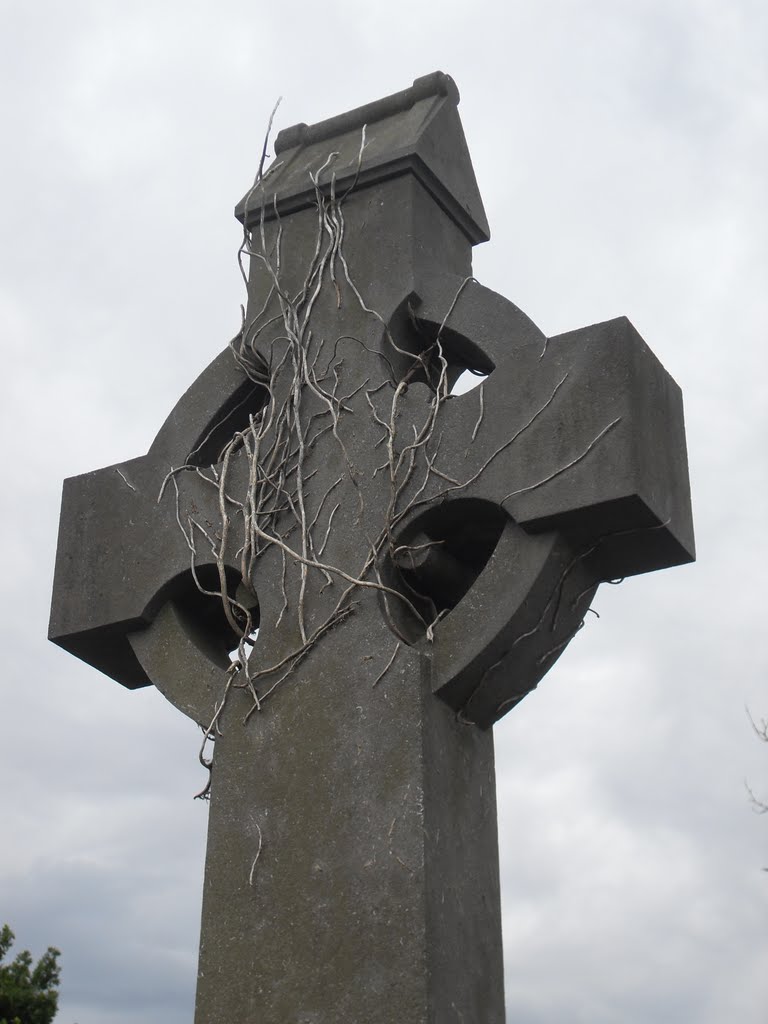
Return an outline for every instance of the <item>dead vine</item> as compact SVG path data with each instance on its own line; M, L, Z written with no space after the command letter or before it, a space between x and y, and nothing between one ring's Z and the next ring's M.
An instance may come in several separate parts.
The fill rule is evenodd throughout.
M275 201L269 199L269 179L280 163L265 171L266 140L254 183L246 198L243 236L236 257L247 288L246 259L268 284L261 307L242 316L241 328L230 344L233 358L264 399L261 409L249 415L247 426L233 432L210 471L202 471L191 452L187 464L171 469L162 485L158 501L170 486L174 495L176 520L189 550L192 577L201 593L217 597L237 645L221 697L203 737L199 760L210 772L212 761L205 749L216 739L220 718L233 689L243 689L251 698L245 721L256 713L328 633L354 613L360 595L367 590L378 593L395 637L395 647L372 683L375 687L392 668L405 642L392 613L394 602L406 606L429 642L441 615L418 595L390 585L382 577L381 565L415 556L424 543L403 544L397 529L419 506L452 497L464 490L549 409L568 375L562 378L539 409L465 480L452 479L436 465L441 447L440 411L450 395L449 364L442 342L443 331L469 278L461 284L435 335L421 352L398 345L383 317L367 303L350 270L345 251L344 202L355 186L365 152L366 132L362 128L354 182L337 196L333 152L310 176L317 214L314 246L299 289L286 285L283 224ZM280 566L282 606L274 626L290 616L298 642L270 664L260 665L249 655L258 626L255 569L268 553ZM382 351L347 333L333 340L315 336L313 315L323 302L338 310L350 302L383 336ZM378 436L373 446L383 449L383 461L374 474L385 498L374 516L352 451L356 424L366 407ZM356 528L362 540L355 565L342 566L334 555L327 556L349 501L357 504ZM215 496L218 519L213 526L182 502L178 478L193 473ZM369 375L351 387L345 384L344 345L355 344L368 357ZM546 477L508 494L502 501L545 484L583 460L619 420L612 421L570 462ZM314 484L321 445L334 447L343 471L330 483ZM418 424L404 413L409 384L426 381L430 396ZM204 587L197 566L203 552L216 563L217 587ZM479 410L469 445L477 438L485 413L483 386L479 390ZM234 593L228 568L235 559L241 582ZM198 796L209 796L210 782ZM254 225L247 214L259 211Z

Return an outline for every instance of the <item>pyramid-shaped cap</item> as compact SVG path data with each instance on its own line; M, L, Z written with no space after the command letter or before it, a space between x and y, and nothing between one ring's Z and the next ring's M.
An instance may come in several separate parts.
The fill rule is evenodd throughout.
M253 187L236 208L236 217L251 228L262 216L269 221L277 212L282 216L315 204L315 180L327 192L334 181L338 195L354 184L356 190L402 174L413 174L474 244L488 240L490 233L458 112L459 92L452 79L440 71L415 80L410 88L313 125L297 124L280 132L275 142L275 159L257 186Z

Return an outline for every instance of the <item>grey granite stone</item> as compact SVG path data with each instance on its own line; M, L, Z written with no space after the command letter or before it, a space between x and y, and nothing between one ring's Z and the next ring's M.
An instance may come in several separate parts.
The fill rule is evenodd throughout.
M416 81L411 89L313 126L298 125L279 133L272 169L238 206L237 215L280 261L280 286L286 296L301 291L318 240L317 193L343 195L343 253L368 313L341 270L320 289L311 313L312 362L339 385L338 433L317 428L325 409L317 388L303 394L307 515L325 526L323 562L355 578L374 538L391 527L394 541L366 573L391 591L357 588L344 613L297 662L289 659L303 643L296 608L302 592L308 630L329 619L346 583L337 576L329 587L273 544L260 555L250 583L257 596L259 631L250 664L266 667L255 688L265 695L286 658L293 669L258 712L246 687L232 687L220 716L214 754L196 1024L444 1024L502 1024L504 1016L492 724L534 688L577 631L599 582L691 561L694 551L680 390L625 318L547 339L516 306L471 278L471 248L490 236L457 110L458 93L450 77L437 73ZM166 479L172 467L211 467L228 441L265 407L265 391L245 375L228 348L215 359L174 408L146 456L65 481L50 628L50 639L130 688L152 683L192 719L208 727L232 678L228 653L237 643L218 600L201 595L190 570L190 549L180 525L195 519L221 541L218 492L191 469ZM426 355L422 375L413 373L414 354L435 352L439 336L450 382L467 368L489 375L481 387L441 402L427 455L421 449L393 519L385 453L388 415L403 438L419 435L434 401L435 381ZM270 367L285 348L285 324L258 315L277 306L273 277L257 258L251 272L246 323L257 355ZM209 545L199 544L195 561L200 582L216 590L218 566ZM418 597L440 615L428 637L412 610L390 592ZM241 584L240 552L229 538L221 560L232 592ZM242 451L231 458L232 489L247 492L250 462ZM271 381L276 409L292 400L290 375L277 371ZM331 530L326 502L331 486L337 507Z

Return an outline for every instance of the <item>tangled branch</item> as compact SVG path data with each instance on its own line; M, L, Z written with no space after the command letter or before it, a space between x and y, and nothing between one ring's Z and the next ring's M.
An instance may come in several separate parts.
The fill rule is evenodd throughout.
M403 645L409 642L397 625L394 606L405 608L430 643L442 614L426 597L406 586L393 586L382 574L383 564L402 565L423 554L424 542L404 543L398 531L419 507L456 496L472 484L552 407L568 375L561 378L540 408L465 479L456 479L439 468L441 410L450 397L449 361L442 341L446 325L470 277L462 282L435 333L421 347L397 342L383 316L369 305L352 274L345 253L344 202L355 187L367 142L362 128L354 181L338 196L332 152L310 177L316 208L314 245L299 287L291 286L285 269L284 228L275 198L268 199L269 178L281 164L264 171L266 140L254 184L246 197L243 235L236 258L247 286L246 260L266 284L259 308L242 315L241 328L229 344L234 359L264 401L224 444L210 470L197 465L197 457L221 424L215 426L182 466L171 469L162 485L158 501L172 488L176 519L189 551L192 576L199 591L219 599L228 628L237 644L220 701L204 734L199 760L210 771L212 760L205 751L215 741L221 717L233 689L243 690L251 697L245 721L257 712L326 635L353 613L365 593L377 593L397 643L372 684L376 686L392 668ZM267 556L279 565L282 605L274 627L289 619L299 641L269 664L258 665L250 652L259 623L255 569ZM349 310L381 338L381 349L350 333L330 340L313 332L313 314L322 306ZM374 471L375 487L364 481L355 461L355 436L367 408L384 462ZM183 500L179 479L191 473L213 496L218 520L212 525ZM356 503L355 536L361 539L354 563L340 564L338 550L339 522L350 510L350 499ZM503 500L542 486L583 460L619 421L615 419L569 462L542 479L511 492ZM345 350L352 344L366 361L367 377L345 385ZM427 384L429 394L416 423L406 401L410 384ZM203 586L198 568L202 552L216 564L216 586ZM329 485L319 470L334 451L342 471ZM479 387L479 411L468 446L475 440L485 417L484 387ZM240 581L233 588L231 565L236 564Z

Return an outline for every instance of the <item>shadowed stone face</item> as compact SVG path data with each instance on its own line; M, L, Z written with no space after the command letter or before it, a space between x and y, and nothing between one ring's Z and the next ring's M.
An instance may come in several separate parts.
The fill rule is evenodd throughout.
M297 126L278 136L274 164L238 207L251 257L248 308L242 333L182 396L146 456L65 482L50 638L129 687L153 683L215 740L196 1021L434 1022L454 1019L501 1024L503 1016L492 725L535 686L579 629L599 582L689 561L693 545L680 392L628 321L622 318L547 339L518 308L471 278L471 246L489 235L456 108L459 93L439 72L392 97L315 126ZM466 367L488 376L468 395L451 394L452 384Z

